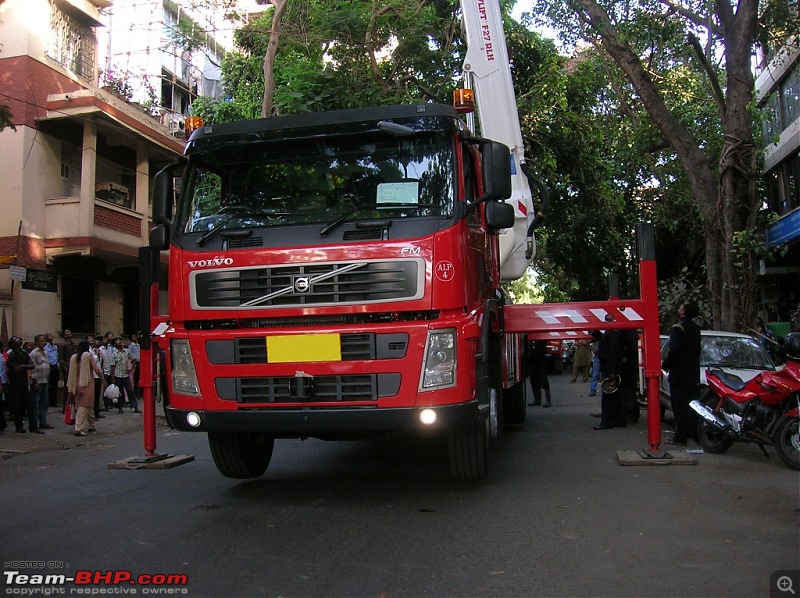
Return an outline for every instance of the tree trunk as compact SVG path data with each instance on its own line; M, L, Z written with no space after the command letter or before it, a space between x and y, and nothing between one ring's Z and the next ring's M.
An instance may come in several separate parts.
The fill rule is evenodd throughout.
M723 148L719 166L721 218L724 228L725 252L723 256L722 280L730 282L723 288L720 325L726 330L744 330L754 318L755 279L751 271L752 257L750 247L739 251L734 245L735 234L755 228L758 209L756 158L753 137L753 116L750 109L753 101L754 82L750 64L752 47L757 25L757 2L753 0L739 2L735 14L729 0L719 0L716 5L725 42L727 83L725 112L723 122Z
M270 37L266 54L263 62L264 84L264 93L262 102L261 117L269 117L273 112L275 85L274 76L274 63L278 48L278 44L281 30L281 18L288 0L271 0L274 10L270 33Z

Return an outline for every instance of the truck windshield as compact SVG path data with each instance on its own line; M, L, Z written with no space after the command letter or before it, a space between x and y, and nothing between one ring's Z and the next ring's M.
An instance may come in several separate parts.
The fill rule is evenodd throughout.
M356 136L322 137L229 144L195 156L190 163L178 229L186 233L208 232L223 229L320 224L324 226L336 221L432 217L451 218L454 209L455 158L452 133L443 132L422 132L403 138L377 133Z

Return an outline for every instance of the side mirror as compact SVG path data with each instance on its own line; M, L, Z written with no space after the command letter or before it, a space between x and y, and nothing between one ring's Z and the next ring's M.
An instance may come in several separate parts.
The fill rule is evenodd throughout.
M157 224L149 231L149 247L155 250L160 251L165 250L169 248L169 239L165 225L161 224Z
M173 171L177 165L170 164L157 173L154 179L152 209L153 220L154 224L161 225L168 227L172 224L171 220L174 192Z
M174 171L184 164L184 159L176 159L173 163L167 166L157 173L154 179L152 203L152 214L154 226L150 233L149 244L151 248L160 250L167 249L172 225L172 218L174 195Z
M492 200L487 202L485 206L485 216L487 228L492 231L510 228L514 226L515 222L515 214L513 206L507 203Z
M481 145L484 195L480 198L484 200L491 199L508 199L512 193L511 170L511 157L509 147L496 141L489 141Z

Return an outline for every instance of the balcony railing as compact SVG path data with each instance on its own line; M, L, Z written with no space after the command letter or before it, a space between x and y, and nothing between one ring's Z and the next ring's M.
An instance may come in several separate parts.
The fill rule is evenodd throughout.
M47 199L45 235L45 239L61 239L87 236L87 229L90 237L137 247L142 244L142 222L147 216L101 198L95 198L92 223L90 227L82 226L82 217L80 197L56 197Z

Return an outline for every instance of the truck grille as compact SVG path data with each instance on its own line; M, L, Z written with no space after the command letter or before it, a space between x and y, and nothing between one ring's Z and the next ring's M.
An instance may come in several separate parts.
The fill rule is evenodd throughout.
M421 259L408 259L379 262L321 263L191 272L190 281L194 291L192 301L194 309L232 309L253 310L283 307L377 303L416 299L422 297L424 268Z
M320 376L301 380L306 389L301 390L297 377L218 378L215 383L219 399L236 401L242 404L267 403L265 404L288 403L355 402L376 401L380 398L396 395L399 391L401 377L399 373L328 376Z
M341 361L366 361L380 359L401 359L405 357L408 346L408 334L404 333L379 334L373 333L348 333L340 335ZM223 340L210 340L205 343L207 356L210 364L217 365L263 364L267 362L266 340L264 336Z

